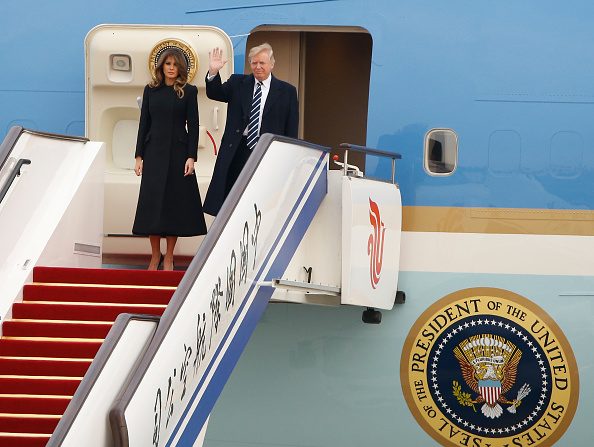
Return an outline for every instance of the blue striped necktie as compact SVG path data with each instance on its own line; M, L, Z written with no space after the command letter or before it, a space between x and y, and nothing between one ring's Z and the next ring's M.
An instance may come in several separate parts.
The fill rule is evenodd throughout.
M248 128L247 139L247 145L250 150L254 149L258 141L259 137L259 130L258 125L259 121L262 92L261 87L262 83L257 81L256 90L254 94L250 112Z

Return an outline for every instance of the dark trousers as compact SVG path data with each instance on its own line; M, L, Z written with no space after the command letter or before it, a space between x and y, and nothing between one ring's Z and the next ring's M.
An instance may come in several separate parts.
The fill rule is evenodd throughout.
M230 191L235 183L252 152L247 145L247 137L242 137L242 138L231 163L228 171L225 192L225 198L227 197Z

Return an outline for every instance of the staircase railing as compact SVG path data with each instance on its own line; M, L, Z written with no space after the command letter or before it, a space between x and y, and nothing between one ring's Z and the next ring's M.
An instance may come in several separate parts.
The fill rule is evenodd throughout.
M9 131L0 145L0 170L1 170L9 156L13 148L21 134L25 130L20 126L12 126Z
M18 140L20 136L24 133L65 140L80 141L90 141L86 137L67 135L52 133L33 130L24 128L20 126L12 126L0 145L0 170L3 167L11 152Z
M0 171L3 168L17 142L22 134L26 133L53 138L57 138L66 140L83 141L89 141L86 137L81 137L42 132L26 129L20 126L12 126L0 145ZM10 188L16 177L20 175L20 170L23 165L31 163L31 160L22 158L17 161L0 190L0 201L1 203Z
M22 166L25 165L31 164L31 160L27 159L19 159L14 167L8 176L7 180L0 190L0 201L1 203L17 176L20 176L21 172L20 171Z
M111 434L107 429L107 420L102 425L97 415L107 414L116 396L129 378L130 371L134 371L142 354L146 349L155 332L160 317L149 315L121 314L116 320L79 386L70 403L47 444L47 447L77 447L83 445L90 447L105 447L111 445Z
M103 189L100 183L104 173L104 145L84 138L33 131L13 126L0 146L0 226L3 231L0 235L0 292L0 319L5 316L13 302L18 296L33 267L40 259L47 263L59 262L71 265L90 266L100 264L100 257L81 255L68 247L66 241L73 244L97 242L96 247L100 247L103 208L95 205L103 202ZM89 219L82 227L75 219L63 218L69 210L73 213L80 213ZM61 243L51 244L58 239Z
M142 445L192 445L204 426L213 406L273 293L272 278L281 276L304 234L327 190L328 148L279 136L264 135L248 161L172 298L138 367L116 401L110 415L115 446ZM249 199L255 192L261 196L255 204ZM237 237L239 243L231 248L229 240ZM268 150L274 144L276 150Z

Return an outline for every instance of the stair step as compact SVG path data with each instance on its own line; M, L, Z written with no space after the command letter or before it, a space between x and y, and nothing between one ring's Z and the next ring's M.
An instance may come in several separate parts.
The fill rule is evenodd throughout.
M105 338L114 323L110 322L91 322L67 320L55 320L15 319L2 322L2 330L4 336L28 337L58 337L83 338L87 337L92 338Z
M33 413L37 414L62 415L70 402L71 396L42 395L44 396L17 394L5 394L0 396L0 413L23 414L29 414Z
M16 375L45 376L54 375L70 377L83 377L92 362L92 358L84 359L41 358L36 358L0 356L0 374L5 375Z
M25 434L17 433L4 433L0 432L0 446L7 447L45 447L50 438L51 434L35 434L29 433Z
M52 301L116 303L157 304L162 304L167 305L175 290L172 286L165 288L160 286L142 287L105 287L85 286L45 284L26 284L23 289L23 301Z
M59 421L62 416L56 415L17 414L3 413L0 416L0 432L19 433L25 433L52 434ZM15 444L19 446L22 444Z
M68 303L21 302L13 304L13 310L12 314L14 319L51 319L74 320L103 321L114 321L120 313L138 313L154 315L161 315L166 307L165 305L137 305L123 304L119 305L115 304L102 305L97 303L93 304L86 304L80 303L76 304Z
M0 356L29 357L81 358L94 358L103 341L95 339L84 340L82 339L63 339L40 338L2 337L0 340Z
M56 267L34 267L33 272L33 281L44 283L61 283L94 284L129 285L162 286L168 286L177 287L185 272L181 271L156 271L121 269L87 269Z
M134 313L162 315L185 272L151 272L139 270L34 267L33 283L23 287L23 301L12 305L12 319L2 322L2 336L0 340L0 447L40 447L45 446L104 340L118 315L122 313Z
M64 395L73 396L83 377L49 376L40 377L23 375L0 375L0 394L25 394L48 395Z

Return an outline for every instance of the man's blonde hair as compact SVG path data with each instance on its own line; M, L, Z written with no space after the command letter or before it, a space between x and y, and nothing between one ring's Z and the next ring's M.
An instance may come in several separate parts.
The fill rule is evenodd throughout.
M251 63L252 58L258 54L264 51L268 52L269 58L271 63L274 64L275 60L273 55L273 51L271 45L267 43L262 44L251 48L248 55L248 61Z

